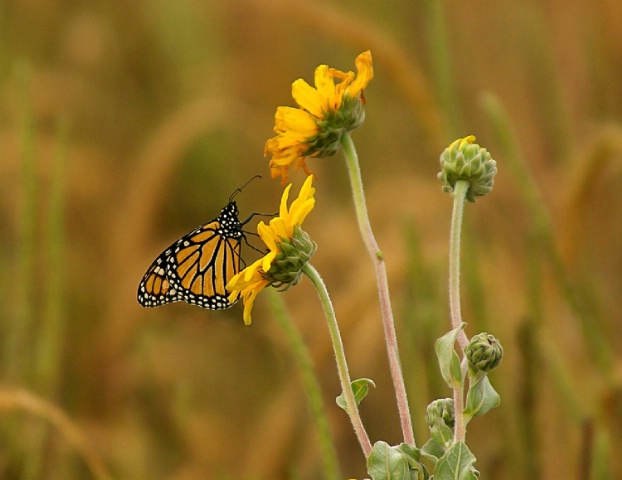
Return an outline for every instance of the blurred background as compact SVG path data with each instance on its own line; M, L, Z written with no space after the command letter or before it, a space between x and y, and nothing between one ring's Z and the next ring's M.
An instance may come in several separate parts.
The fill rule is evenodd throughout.
M622 265L622 82L622 3L615 1L347 1L231 0L123 1L3 0L0 11L0 479L322 479L319 442L291 347L263 295L256 301L251 328L243 326L241 305L220 313L181 304L146 310L136 303L137 284L154 257L181 235L216 216L234 190L256 174L264 175L236 197L243 219L253 212L275 212L282 191L278 180L271 180L263 150L278 105L293 105L291 83L300 76L312 83L315 66L325 63L342 70L354 70L354 59L362 50L372 50L375 75L366 92L366 123L353 134L359 153L372 223L386 259L403 364L418 445L428 440L424 409L432 399L452 396L439 375L432 344L448 330L447 257L451 200L436 178L439 154L453 139L471 134L497 159L499 171L492 193L465 208L462 274L463 310L469 336L485 330L498 337L506 350L503 364L490 377L502 398L502 406L469 424L467 439L483 479L622 478L622 426L621 307ZM353 378L370 377L378 384L360 406L370 438L396 444L402 441L382 333L373 269L357 231L342 154L308 161L317 178L317 206L304 225L320 247L313 261L328 285L338 315ZM326 324L315 292L306 280L281 296L308 345L321 385L344 478L363 478L366 466L346 415L333 402L340 391ZM304 177L294 172L292 179L298 187ZM247 263L257 254L245 248Z

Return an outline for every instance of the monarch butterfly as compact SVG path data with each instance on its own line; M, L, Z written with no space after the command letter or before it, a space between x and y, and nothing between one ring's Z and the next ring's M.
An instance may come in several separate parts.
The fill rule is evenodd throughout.
M242 222L238 219L239 212L233 197L242 190L238 188L231 195L228 203L216 218L205 224L199 226L166 248L153 262L143 277L138 287L137 298L140 305L151 308L174 302L181 301L211 310L221 310L233 306L240 297L230 300L225 287L231 278L240 271L241 257L241 242L247 238L242 228L255 214Z

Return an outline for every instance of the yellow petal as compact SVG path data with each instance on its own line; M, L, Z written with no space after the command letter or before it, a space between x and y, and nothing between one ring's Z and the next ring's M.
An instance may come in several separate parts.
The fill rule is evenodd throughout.
M277 242L279 242L281 238L290 238L293 228L289 228L288 224L288 220L289 214L286 218L281 217L270 220L270 227L274 233L275 237L277 238Z
M286 107L278 107L275 116L275 131L283 134L302 142L307 140L317 134L318 130L316 122L310 114L304 110L298 108Z
M320 111L321 111L320 115L323 116L323 112L329 109L335 109L339 107L341 100L341 95L337 95L335 84L332 73L332 69L325 65L320 65L315 72L315 84L318 91L322 97L322 103Z
M360 54L355 61L357 69L357 75L355 79L347 89L348 93L354 98L364 89L365 89L373 77L373 69L371 52L369 50Z
M277 253L276 250L272 251L264 256L262 260L262 268L263 272L268 272L270 269L271 265L275 258Z
M277 240L274 236L273 230L267 225L262 221L257 225L257 231L261 239L271 251L276 250L276 240Z
M285 189L282 195L279 212L279 217L284 217L288 215L287 203L292 184L290 183Z
M292 216L291 221L292 225L301 225L304 221L309 213L314 209L315 199L312 198L305 201L296 211Z
M252 290L249 295L244 297L244 304L243 319L246 326L251 325L252 321L251 314L255 299L259 291Z
M351 71L347 72L343 72L339 70L335 69L330 69L333 77L340 80L336 87L336 94L339 99L339 104L334 107L339 108L342 97L346 90L355 78L355 74Z
M297 79L292 85L292 96L299 105L317 118L322 118L322 108L325 102L324 99L317 89L312 87L302 79Z

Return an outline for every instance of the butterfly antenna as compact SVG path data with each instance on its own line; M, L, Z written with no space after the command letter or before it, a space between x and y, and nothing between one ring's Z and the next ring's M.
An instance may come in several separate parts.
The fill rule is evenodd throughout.
M238 188L233 192L229 198L229 203L231 203L236 195L241 192L246 186L254 180L258 178L262 178L260 174L254 176L245 183L245 184Z

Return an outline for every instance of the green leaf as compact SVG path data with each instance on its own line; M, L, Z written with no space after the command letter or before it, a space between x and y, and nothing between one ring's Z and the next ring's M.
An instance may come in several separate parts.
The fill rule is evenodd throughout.
M372 379L362 378L351 382L351 386L356 404L359 405L362 400L367 396L369 390L369 386L376 387L376 386ZM347 405L345 399L343 391L336 399L338 406L347 411Z
M454 346L459 331L467 325L463 322L460 326L452 330L437 340L435 344L435 348L442 376L450 388L459 387L462 383L462 375L460 365L460 359L455 351Z
M372 451L367 460L368 473L373 480L427 480L429 476L427 469L419 463L420 454L419 450L407 444L403 443L398 446L389 446L386 442L380 441L374 444Z
M435 465L438 460L444 455L446 451L444 447L431 437L426 443L420 450L420 455L434 465Z
M465 419L467 422L473 417L482 415L500 404L500 396L492 386L487 376L483 376L475 383L471 385L468 392L464 414Z
M396 447L402 454L407 461L411 470L416 474L413 478L419 480L424 480L429 478L429 474L425 466L419 462L421 454L419 449L410 445L406 443L403 443Z
M444 423L442 419L438 419L430 428L431 435L434 440L440 445L444 448L448 448L452 445L454 432L453 433L453 429L448 426Z
M479 473L473 466L476 460L475 456L471 453L467 446L464 442L457 442L437 463L434 472L434 480L477 480L479 477Z

